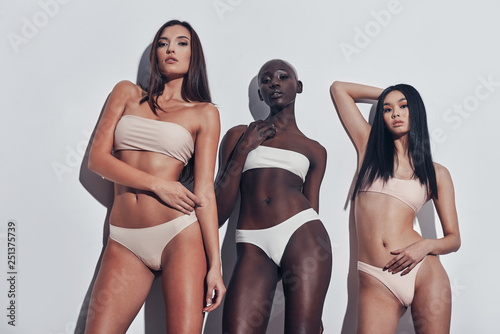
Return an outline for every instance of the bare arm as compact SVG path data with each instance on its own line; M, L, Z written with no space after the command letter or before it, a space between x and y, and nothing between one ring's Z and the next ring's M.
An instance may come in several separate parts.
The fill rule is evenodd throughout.
M211 311L220 305L223 296L225 292L225 288L222 280L217 220L217 213L213 182L215 163L220 131L220 123L218 110L213 105L209 105L200 111L200 127L197 133L196 139L195 152L196 159L194 169L194 194L202 201L202 206L196 208L196 212L201 229L204 244L209 266L206 280L207 282L207 305L204 310ZM212 298L213 292L216 295Z
M361 113L359 109L356 105L355 101L359 99L368 99L375 100L379 97L383 90L380 88L358 84L345 82L336 81L332 84L330 89L332 100L342 123L357 150L359 156L363 156L368 139L371 127Z
M458 221L458 217L455 202L455 197L454 188L451 176L448 170L443 166L435 163L435 165L438 193L438 199L434 199L434 204L440 220L441 222L443 233L443 238L437 239L427 239L429 250L428 254L439 255L446 254L457 251L460 248L461 242Z
M89 156L89 169L110 181L137 189L155 192L166 204L184 213L189 213L199 201L196 197L178 182L167 181L133 167L126 163L114 157L111 153L113 148L114 132L117 124L126 108L129 101L140 98L140 89L132 83L127 81L122 81L115 86L107 102L101 119L99 122Z
M222 226L229 217L235 204L238 194L242 171L249 152L257 147L264 141L275 134L275 130L272 126L260 120L250 123L249 127L243 126L237 126L229 130L222 140L219 159L219 168L216 180L216 192L219 226Z
M319 214L319 198L321 182L322 182L326 167L327 153L325 148L319 144L317 144L317 148L315 148L314 152L315 160L311 165L303 187L303 193L310 203L313 209Z

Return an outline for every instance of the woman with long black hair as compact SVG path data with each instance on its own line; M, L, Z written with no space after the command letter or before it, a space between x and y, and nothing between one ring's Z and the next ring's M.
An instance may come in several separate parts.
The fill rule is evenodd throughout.
M151 74L146 91L128 81L118 83L110 95L99 123L89 158L89 168L103 177L115 182L115 196L110 218L110 234L92 294L85 333L125 333L147 297L156 272L161 270L168 333L201 333L204 311L211 311L219 305L225 290L221 276L216 208L213 179L220 126L218 110L211 102L202 47L197 34L188 23L174 20L166 23L159 29L153 41L151 51ZM194 178L194 189L192 193L178 181Z
M359 297L358 302L358 333L395 333L399 319L403 314L410 304L416 333L449 333L451 314L451 295L449 279L437 256L459 250L460 238L452 179L446 168L432 161L425 108L419 93L411 86L404 84L395 85L385 89L345 82L334 82L331 87L332 98L340 118L358 153L358 174L352 198L354 207L358 246ZM437 239L424 239L412 228L416 213L428 199L432 199L441 222L444 237ZM378 99L373 126L366 121L356 105L358 99Z

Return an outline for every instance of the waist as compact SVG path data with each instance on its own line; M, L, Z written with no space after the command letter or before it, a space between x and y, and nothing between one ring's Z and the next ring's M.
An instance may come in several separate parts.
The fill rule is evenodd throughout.
M116 188L126 187L132 191L115 191L115 196L110 216L110 224L120 227L129 228L144 228L158 225L184 215L183 213L170 207L163 202L152 192L141 191L119 185Z
M278 198L260 199L257 201L243 201L243 196L242 198L237 228L240 229L263 229L272 227L278 225L289 218L296 214L309 209L313 211L310 204L304 196L295 200L291 199L276 199Z
M413 228L411 224L400 224L400 222L389 222L386 224L378 224L372 221L366 221L362 222L356 221L357 238L358 246L358 259L363 262L376 266L383 267L388 261L394 257L390 252L398 249L403 248L423 239Z

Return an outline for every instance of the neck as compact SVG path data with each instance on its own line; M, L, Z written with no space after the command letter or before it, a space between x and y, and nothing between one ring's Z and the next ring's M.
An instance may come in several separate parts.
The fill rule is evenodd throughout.
M270 114L266 119L266 121L272 123L277 129L292 128L297 128L296 118L294 112L294 105L293 103L281 109L271 108Z
M396 138L395 138L394 142L396 150L396 154L400 157L407 157L408 155L408 136L407 134L400 137Z
M182 93L181 95L183 80L184 80L183 76L171 79L167 79L167 82L165 83L163 92L160 98L165 101L174 100L182 100Z

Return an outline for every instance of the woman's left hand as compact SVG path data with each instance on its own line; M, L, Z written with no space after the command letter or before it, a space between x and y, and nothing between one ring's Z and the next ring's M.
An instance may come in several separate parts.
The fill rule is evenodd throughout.
M206 305L203 310L205 312L209 312L215 310L221 303L223 297L226 291L223 281L220 269L210 269L207 274L206 278L207 288L206 301Z
M393 255L397 255L389 261L383 269L394 274L401 272L401 277L407 274L420 262L429 254L426 244L426 240L421 240L403 248L389 252Z

